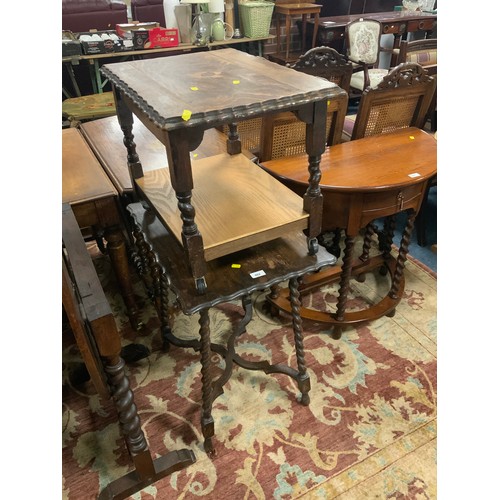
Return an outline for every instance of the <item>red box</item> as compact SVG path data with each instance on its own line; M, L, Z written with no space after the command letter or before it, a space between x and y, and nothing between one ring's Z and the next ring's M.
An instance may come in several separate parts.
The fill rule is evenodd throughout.
M126 39L132 40L134 49L139 50L146 49L170 47L175 47L179 45L179 36L177 28L161 28L157 22L138 23L134 23L128 24L117 24L116 29L119 35Z
M149 36L149 40L143 44L145 49L152 48L175 47L179 45L178 28L166 28L159 27L148 30Z

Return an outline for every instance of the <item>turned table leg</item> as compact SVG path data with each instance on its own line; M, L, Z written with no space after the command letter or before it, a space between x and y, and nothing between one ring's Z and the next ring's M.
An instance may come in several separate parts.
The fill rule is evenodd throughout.
M389 294L390 297L395 299L397 297L403 275L404 267L409 249L409 245L412 231L414 226L416 215L415 211L412 211L409 215L402 237L398 255L396 263L396 267L392 281L392 285Z
M202 398L202 411L201 422L202 432L205 439L204 446L206 453L211 457L215 455L215 451L212 440L214 433L214 421L212 415L212 379L210 367L211 363L210 328L209 309L203 309L200 313L199 326L200 324L201 350Z
M353 262L353 254L355 237L346 234L344 256L340 281L339 287L337 307L335 315L335 320L340 321L338 322L344 321L344 315L346 307L349 288L349 282L350 280ZM333 329L332 336L335 339L340 339L342 332L342 326L336 324Z
M290 279L289 284L292 318L292 322L298 369L298 375L296 379L301 393L300 403L304 405L309 405L310 401L309 390L310 392L310 380L306 370L303 336L302 319L300 316L300 296L298 288L298 279Z
M131 278L124 236L120 228L115 226L106 229L105 236L108 242L108 249L109 255L120 289L124 301L126 306L131 323L134 329L139 330L143 326L140 320L138 307L135 298L131 282Z

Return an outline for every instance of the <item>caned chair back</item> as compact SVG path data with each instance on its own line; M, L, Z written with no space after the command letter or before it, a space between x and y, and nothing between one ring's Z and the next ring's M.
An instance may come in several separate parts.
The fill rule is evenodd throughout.
M376 88L367 88L362 95L352 133L351 140L357 139L368 136L392 132L398 129L413 127L423 128L429 108L435 91L436 81L422 66L416 63L403 63L390 70Z
M273 159L305 153L306 123L298 119L293 113L287 112L264 117L261 132L261 150L259 154L260 161L267 161ZM346 114L348 103L348 95L345 93L329 101L327 111L325 144L329 145L341 143L342 127Z
M341 54L331 47L315 47L300 56L297 62L288 66L298 71L329 80L337 84L346 93L328 101L325 144L330 145L336 144L341 142L343 124L347 110L348 100L348 94L352 72L352 64ZM280 113L275 115L264 117L261 133L261 149L258 158L263 161L304 153L305 151L306 124L291 113Z
M305 152L306 124L290 112L285 112L239 122L237 128L242 148L252 152L262 161L298 154ZM348 100L348 94L352 72L352 65L344 55L329 47L315 47L304 54L293 64L288 66L298 71L329 80L337 84L345 93L329 101L327 111L327 118L325 144L330 145L340 143L342 135L342 128L347 110ZM230 128L226 125L221 129L224 133L228 134Z
M353 69L352 63L348 61L345 55L341 54L331 47L322 46L313 48L301 55L297 61L289 66L298 71L323 78L335 83L348 92Z

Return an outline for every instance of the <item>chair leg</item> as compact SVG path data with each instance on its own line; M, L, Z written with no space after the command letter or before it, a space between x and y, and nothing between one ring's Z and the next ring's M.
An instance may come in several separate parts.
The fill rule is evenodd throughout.
M431 181L429 181L425 191L420 209L416 217L415 221L417 240L417 244L422 247L425 247L427 244L426 234L427 218L427 203L430 189L434 183Z

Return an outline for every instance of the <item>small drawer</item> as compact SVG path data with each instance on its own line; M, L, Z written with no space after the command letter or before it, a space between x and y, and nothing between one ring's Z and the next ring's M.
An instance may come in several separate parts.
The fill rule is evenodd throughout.
M407 31L409 32L413 32L421 30L426 31L434 29L436 25L436 20L434 19L423 19L421 20L416 20L408 21L408 26Z
M423 194L425 183L423 182L418 184L412 185L404 188L378 192L368 193L363 196L363 206L362 213L363 225L377 218L395 214L403 210L417 207L420 203L420 199Z
M334 40L342 39L344 36L344 30L335 29L323 28L319 28L317 37L319 42L324 43L332 42Z
M382 27L382 33L385 34L397 34L401 32L399 31L404 31L404 23L402 26L401 23L392 23L390 24L383 24Z

